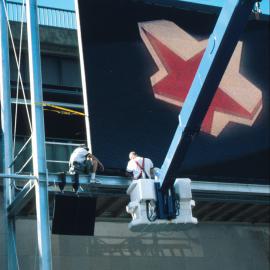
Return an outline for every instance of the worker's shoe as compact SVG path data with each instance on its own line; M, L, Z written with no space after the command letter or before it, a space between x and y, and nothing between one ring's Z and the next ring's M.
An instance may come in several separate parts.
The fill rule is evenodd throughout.
M90 182L92 184L99 184L102 182L100 180L96 179L91 179Z
M96 179L94 180L96 184L100 184L102 182L100 180Z
M91 176L90 183L95 184L100 184L101 183L100 180L99 180L95 178L96 174L94 173L92 173Z

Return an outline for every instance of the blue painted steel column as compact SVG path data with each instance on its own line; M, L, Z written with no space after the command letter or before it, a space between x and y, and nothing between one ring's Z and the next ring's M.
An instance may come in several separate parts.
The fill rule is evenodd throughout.
M39 30L37 16L37 4L36 0L27 0L26 3L27 25L28 43L29 65L30 82L31 104L32 128L33 132L32 137L33 167L34 177L35 175L38 179L35 184L37 225L38 242L39 262L39 268L43 270L47 270L52 268L51 251L51 245L49 221L47 179L46 175L47 171L46 162L45 139L44 117L42 104L43 100L42 89L42 84L40 52L40 47Z
M4 2L1 0L0 3L0 91L1 113L1 130L3 151L2 152L2 160L3 170L6 175L11 175L12 169L8 167L12 160L12 147L13 143L12 138L12 120L11 105L10 82L9 59L8 29L7 20L4 7ZM4 194L4 212L5 218L6 238L8 270L18 269L17 266L18 261L17 260L16 248L15 233L15 222L14 218L8 218L8 214L7 209L10 204L14 198L14 189L12 185L12 180L9 178L3 178Z
M180 168L188 149L194 135L199 132L201 124L205 116L230 59L237 43L240 35L243 31L255 2L255 0L227 0L220 14L212 34L209 39L208 44L190 89L179 116L181 120L178 126L166 157L161 169L160 179L162 184L161 189L164 191L173 185L176 176L175 172Z

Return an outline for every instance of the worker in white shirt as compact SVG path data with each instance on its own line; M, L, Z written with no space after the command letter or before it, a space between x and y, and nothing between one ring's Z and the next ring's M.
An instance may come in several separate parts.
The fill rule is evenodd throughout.
M91 179L94 180L98 166L99 165L102 171L104 170L104 166L103 165L94 155L89 152L89 148L84 145L80 145L82 146L77 147L72 153L70 157L69 164L69 172L72 174L79 173L88 174L92 173L91 175Z
M154 165L153 167L153 162L148 158L141 157L136 154L137 153L133 151L129 153L129 162L128 162L126 170L129 172L131 172L133 174L133 178L134 180L138 179L153 178L153 171Z

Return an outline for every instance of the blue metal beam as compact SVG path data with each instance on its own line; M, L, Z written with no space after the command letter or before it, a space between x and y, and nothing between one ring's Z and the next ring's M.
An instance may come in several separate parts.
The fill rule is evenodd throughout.
M26 0L27 27L28 45L29 67L30 88L31 98L32 133L32 145L33 167L34 176L38 177L38 182L35 182L36 197L37 228L39 261L39 270L48 270L52 269L51 239L50 230L48 204L49 206L48 198L47 181L46 177L47 171L46 162L45 139L45 133L43 109L41 105L43 102L41 66L39 30L38 24L37 7L37 0Z
M255 0L228 0L224 6L220 14L215 27L209 39L208 44L190 89L179 116L179 123L166 157L161 169L160 180L162 184L161 188L163 192L172 187L176 177L176 172L181 166L193 137L200 131L201 124L205 116L230 59L237 43L240 35L243 31L255 2Z
M191 185L193 197L196 201L226 202L254 203L257 204L270 205L270 185L245 184L237 183L208 182L206 181L192 181ZM97 175L96 178L101 182L98 184L89 184L89 176L84 175L80 175L79 182L83 189L79 191L80 196L89 196L116 197L127 196L126 191L133 180L124 177L114 176L107 176ZM57 174L49 174L48 179L50 184L49 191L53 193L61 191L55 184L61 183ZM71 191L71 186L74 180L72 176L67 176L66 181L67 187L65 188L65 192Z
M5 7L5 2L2 0L0 0L0 91L1 125L1 133L3 140L3 146L2 159L0 162L2 162L3 168L4 173L8 175L12 173L12 168L9 167L9 165L12 161L12 148L13 144L12 139L12 115L11 108L10 73L9 54L8 33L8 24ZM14 195L13 180L9 178L4 178L4 204L5 226L6 233L7 253L7 266L9 270L13 270L18 269L17 264L17 257L15 237L15 219L9 219L7 213L7 208L13 199Z
M191 184L192 190L199 192L207 192L212 191L224 193L228 192L237 193L246 193L255 194L270 195L270 185L249 184L237 183L211 182L202 180L200 181L193 181ZM93 184L93 186L98 186L101 188L112 188L127 189L132 181L131 179L126 177L116 176L97 175L95 179L99 180L99 184ZM31 180L37 180L35 176L29 175L19 175L11 174L13 175L0 174L0 179L9 177L19 182L23 181L23 182ZM55 184L61 183L61 178L60 180L59 174L54 173L50 173L48 176L48 184L51 186ZM79 183L83 185L89 184L91 176L85 175L80 175L79 179ZM71 185L74 181L74 176L70 175L66 175L66 184Z
M269 204L270 192L270 185L245 184L237 183L209 182L205 181L192 181L191 185L193 196L196 201L213 201L220 202L224 201L235 202L242 202L262 204ZM105 196L116 197L127 196L126 191L132 181L131 179L125 177L115 176L109 176L97 175L96 178L101 182L98 184L89 184L90 176L84 175L80 175L79 182L82 186L84 190L79 190L80 196ZM57 185L61 182L59 174L48 174L48 181L49 187L48 189L50 193L61 192ZM0 174L0 180L6 178L11 178L15 180L17 184L24 183L30 179L36 180L35 176L25 175L12 175ZM66 175L66 187L64 192L71 192L71 187L74 182L74 177L70 175ZM23 192L20 196L28 201L25 191L30 191L27 187ZM20 200L22 204L25 204L24 200ZM15 213L18 213L17 209ZM12 203L12 205L16 205Z

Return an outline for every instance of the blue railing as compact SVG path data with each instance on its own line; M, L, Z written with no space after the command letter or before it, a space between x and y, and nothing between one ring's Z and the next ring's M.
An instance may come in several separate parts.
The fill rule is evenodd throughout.
M38 6L38 17L39 23L40 25L56 27L71 29L76 29L76 20L75 13L74 11L62 9L46 7L42 6ZM26 21L25 12L25 6L24 6L20 3L11 2L7 1L7 5L8 15L10 21L21 22L22 14L22 10L24 7L24 21Z

